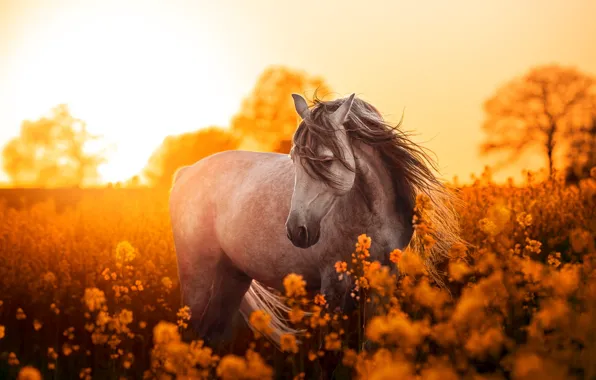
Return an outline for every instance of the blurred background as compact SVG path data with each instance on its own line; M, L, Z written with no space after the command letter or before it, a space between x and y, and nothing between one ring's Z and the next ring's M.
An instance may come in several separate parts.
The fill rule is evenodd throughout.
M596 163L596 1L430 1L408 2L386 1L236 1L60 1L0 0L0 187L104 187L169 186L174 169L218 151L230 149L288 152L298 119L289 94L295 92L328 100L354 93L378 108L394 124L404 117L403 129L414 132L413 140L434 152L444 179L465 183L490 165L498 181L522 178L522 169L558 172L572 182L586 176Z

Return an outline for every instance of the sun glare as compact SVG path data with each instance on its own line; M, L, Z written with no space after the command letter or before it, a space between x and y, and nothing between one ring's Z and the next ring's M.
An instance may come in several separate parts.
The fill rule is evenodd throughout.
M222 55L217 52L217 40L207 33L207 26L198 26L176 10L144 6L141 12L129 5L130 9L119 9L118 13L87 6L57 10L42 21L43 25L26 32L15 54L12 82L15 89L15 112L21 120L38 118L57 104L66 103L74 116L86 121L91 132L102 136L103 148L107 148L108 162L99 169L103 182L125 180L141 170L152 152L165 136L214 124L226 124L237 103L220 101L219 94L229 91L226 75L226 62L218 62Z

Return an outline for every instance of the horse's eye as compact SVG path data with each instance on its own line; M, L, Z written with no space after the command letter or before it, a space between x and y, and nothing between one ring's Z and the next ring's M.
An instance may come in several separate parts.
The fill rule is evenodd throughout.
M328 168L332 166L333 162L333 159L331 158L327 159L326 159L322 161L322 163L324 166Z

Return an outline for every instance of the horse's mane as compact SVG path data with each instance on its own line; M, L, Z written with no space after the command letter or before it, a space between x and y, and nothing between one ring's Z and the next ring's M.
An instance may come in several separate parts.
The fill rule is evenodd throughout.
M427 194L432 203L432 210L427 216L433 228L431 232L436 242L430 250L424 250L420 237L414 232L409 247L421 254L431 275L439 284L443 284L436 267L447 258L452 245L459 241L459 222L454 208L457 198L438 178L434 173L438 169L424 148L413 142L408 134L400 129L401 120L395 127L386 122L376 108L359 98L355 98L344 126L349 138L374 147L380 154L384 163L392 178L398 211L412 222L417 194ZM317 155L318 147L322 145L331 150L334 156L347 168L354 170L342 156L342 150L337 139L333 137L335 127L329 117L345 100L320 101L316 96L308 117L300 123L294 135L293 141L292 154L307 159L302 161L306 170L312 176L326 182L329 186L334 186L337 181Z

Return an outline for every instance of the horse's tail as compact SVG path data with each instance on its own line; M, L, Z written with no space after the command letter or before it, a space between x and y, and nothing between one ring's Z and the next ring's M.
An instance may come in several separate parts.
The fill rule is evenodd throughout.
M250 327L267 337L270 340L278 347L280 346L281 336L285 334L299 335L302 331L295 329L290 326L289 321L286 317L291 309L284 303L282 298L269 288L258 282L253 280L240 305L240 312ZM256 330L256 328L250 324L249 319L253 311L261 310L268 314L271 318L270 327L270 331L266 332Z

